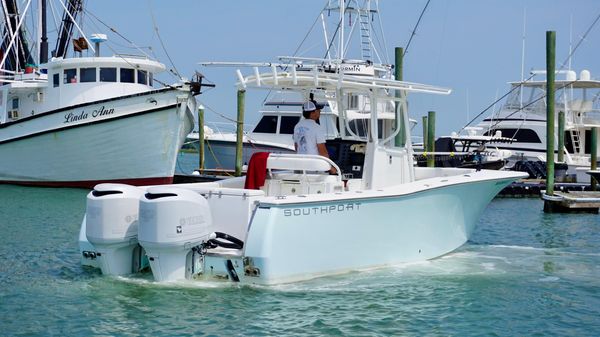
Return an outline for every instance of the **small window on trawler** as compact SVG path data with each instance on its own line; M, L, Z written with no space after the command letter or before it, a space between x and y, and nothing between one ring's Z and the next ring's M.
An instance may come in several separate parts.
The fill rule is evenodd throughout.
M54 73L56 74L53 74L53 87L59 87L60 78L58 77L60 77L58 73Z
M64 72L64 84L77 83L77 69L65 69Z
M96 68L81 68L80 71L80 78L81 82L96 82Z
M146 85L148 84L148 75L147 77L148 72L143 70L137 70L137 83L143 84Z
M100 68L100 82L115 82L117 81L117 77L116 68Z
M120 71L120 82L125 83L135 83L135 74L134 69L125 68L121 68Z

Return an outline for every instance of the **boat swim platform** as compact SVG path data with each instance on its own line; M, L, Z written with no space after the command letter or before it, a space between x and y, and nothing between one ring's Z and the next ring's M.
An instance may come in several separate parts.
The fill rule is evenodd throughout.
M543 192L541 196L544 201L544 212L551 213L569 213L576 212L595 213L597 214L600 207L600 191L582 191L560 192L555 191L553 195L547 195Z

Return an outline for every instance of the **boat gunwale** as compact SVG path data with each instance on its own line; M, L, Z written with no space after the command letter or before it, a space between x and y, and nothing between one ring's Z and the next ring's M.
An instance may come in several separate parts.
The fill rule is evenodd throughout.
M27 134L4 140L0 140L0 145L18 141L25 139L39 136L44 134L76 128L88 126L96 124L100 124L122 119L134 117L145 114L149 113L153 113L173 108L180 105L182 103L175 103L151 109L132 112L122 115L103 119L93 120L72 125L48 129L41 131Z
M56 109L38 113L34 115L24 117L14 121L4 122L6 123L0 123L0 129L5 128L22 123L30 121L34 119L39 118L58 113L68 110L109 102L121 99L125 99L134 97L138 97L165 92L173 90L179 90L183 87L180 85L178 86L171 86L138 93L114 97L83 103L68 106ZM0 141L1 144L4 141Z
M452 178L452 177L436 177L419 180L409 183L400 184L382 189L372 190L356 190L354 194L350 196L351 191L345 192L336 192L314 195L291 195L277 200L278 196L267 197L269 201L259 201L257 208L285 207L295 205L304 205L322 203L328 204L338 202L343 202L361 200L369 200L388 199L409 196L414 194L426 192L452 186L463 185L485 182L497 182L509 183L520 178L526 178L527 174L520 172L515 172L504 177L491 178L475 177L470 175L475 172L474 172L457 175L453 177L462 179L458 180L450 181L444 178ZM434 186L427 184L427 181L438 184L440 180L432 181L433 179L440 179L449 181L441 181L442 185ZM405 187L412 187L412 189L405 189ZM396 191L399 189L404 189L404 191ZM287 199L290 197L294 198L294 200ZM509 173L506 170L501 172ZM355 194L363 194L358 196ZM306 200L298 200L301 198ZM486 170L493 172L493 170ZM471 179L464 179L466 177ZM270 199L275 198L275 200Z

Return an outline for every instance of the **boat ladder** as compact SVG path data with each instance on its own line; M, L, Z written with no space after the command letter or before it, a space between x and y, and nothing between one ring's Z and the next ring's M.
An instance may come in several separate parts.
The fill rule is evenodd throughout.
M369 17L369 8L365 9L359 9L359 19L361 39L361 55L363 60L372 60L371 49L371 35Z
M577 154L580 153L580 148L581 148L579 131L577 130L571 130L570 133L571 138L571 142L573 146L573 153Z

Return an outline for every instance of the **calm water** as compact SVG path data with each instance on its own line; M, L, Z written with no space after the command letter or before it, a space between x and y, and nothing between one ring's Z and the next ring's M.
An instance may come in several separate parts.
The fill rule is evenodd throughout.
M490 204L470 242L452 254L432 261L381 270L324 278L296 284L273 287L254 287L215 283L206 285L191 283L163 286L152 283L146 278L130 279L103 277L97 271L80 267L77 239L81 219L84 211L86 190L69 189L32 188L0 185L0 336L183 336L328 335L341 336L436 335L539 335L600 336L600 215L545 215L538 199L496 199Z

